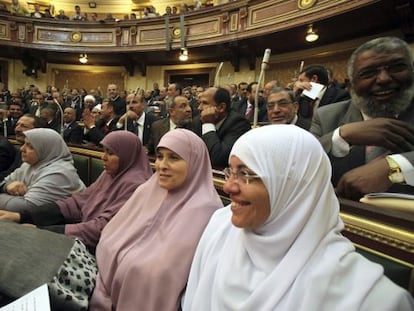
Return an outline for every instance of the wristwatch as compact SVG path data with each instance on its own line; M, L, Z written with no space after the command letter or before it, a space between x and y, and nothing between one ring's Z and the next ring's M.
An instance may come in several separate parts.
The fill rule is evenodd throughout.
M390 181L394 184L395 183L404 183L405 181L405 179L400 167L399 166L397 162L389 156L388 156L385 158L389 166L389 170L388 177Z

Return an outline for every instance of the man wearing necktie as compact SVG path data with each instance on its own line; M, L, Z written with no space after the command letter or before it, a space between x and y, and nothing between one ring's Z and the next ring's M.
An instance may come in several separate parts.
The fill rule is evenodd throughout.
M120 117L116 125L118 129L124 129L132 132L136 134L140 139L144 146L148 143L150 135L150 128L152 124L157 118L151 113L145 113L145 105L144 98L140 95L129 94L126 99L127 103L128 110Z

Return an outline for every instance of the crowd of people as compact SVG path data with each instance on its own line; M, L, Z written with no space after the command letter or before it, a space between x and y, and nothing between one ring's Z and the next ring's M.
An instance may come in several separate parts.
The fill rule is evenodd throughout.
M4 175L0 190L0 265L4 268L0 276L0 303L13 300L44 283L48 283L52 306L59 310L68 306L99 310L265 310L414 310L414 302L411 295L385 277L382 267L357 254L352 243L340 234L343 229L337 196L358 199L366 193L384 191L414 193L414 55L406 42L396 37L381 37L366 42L354 51L348 63L349 90L331 80L327 67L315 63L302 69L293 85L281 87L277 81L268 81L263 88L256 82L206 87L190 86L184 88L173 82L162 88L155 82L153 89L131 94L122 93L115 84L109 84L106 96L96 91L62 90L50 86L44 95L34 86L15 93L8 92L3 83L1 97L8 109L1 110L4 136L0 143L0 163L9 163L14 169ZM95 183L85 189L77 175L65 141L102 147L105 170ZM222 169L226 180L223 188L232 203L224 208L214 186L212 176L212 167ZM11 149L6 136L11 133L23 144L20 150ZM155 174L151 173L147 154L155 155ZM87 284L79 285L77 277L81 271ZM321 90L312 95L312 89L317 87ZM260 126L252 128L254 118ZM70 140L72 130L77 140ZM50 252L56 255L45 258Z
M207 6L213 5L206 2L204 4L199 0L194 0L193 5L183 4L179 7L175 6L165 6L165 13L157 12L155 7L151 5L143 7L143 10L138 12L138 17L136 11L122 16L114 17L112 13L99 14L95 12L89 13L82 11L80 4L74 6L73 14L67 15L63 9L59 9L57 14L53 14L51 11L50 6L42 10L39 3L34 3L32 12L26 6L21 4L18 0L13 0L9 7L5 6L0 10L1 12L19 16L24 16L34 18L45 18L63 20L83 21L102 22L109 22L114 21L118 22L124 20L134 20L140 18L149 18L163 16L171 16L189 13L193 11L197 11Z

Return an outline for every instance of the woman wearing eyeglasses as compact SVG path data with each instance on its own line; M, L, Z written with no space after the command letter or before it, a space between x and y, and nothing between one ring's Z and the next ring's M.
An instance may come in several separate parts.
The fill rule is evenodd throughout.
M329 160L318 141L310 133L293 125L270 125L249 131L237 140L229 156L230 168L225 171L227 179L223 189L229 194L232 204L214 213L204 232L195 254L183 303L183 310L318 310L413 310L414 303L408 292L393 283L383 275L382 267L369 261L355 252L352 243L340 234L344 224L339 217L339 204L330 181L331 167Z

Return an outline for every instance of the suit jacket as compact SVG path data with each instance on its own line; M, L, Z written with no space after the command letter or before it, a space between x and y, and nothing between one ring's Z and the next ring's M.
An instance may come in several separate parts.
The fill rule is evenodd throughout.
M351 100L335 103L337 104L318 108L313 119L310 131L317 137L330 158L333 170L332 175L332 180L335 187L336 185L343 174L355 168L365 164L365 146L353 146L347 156L338 158L331 154L332 144L332 139L333 131L341 125L353 122L363 121L363 117L359 109L354 106ZM414 101L413 101L408 111L400 115L398 119L413 125L414 119ZM413 166L414 164L414 146L411 146L411 151L400 154L410 161ZM398 185L394 185L389 191L395 191L412 192L403 189ZM400 190L396 190L399 186Z
M63 133L63 137L66 143L81 144L83 140L83 128L78 125L76 121L74 121L68 125L64 130Z
M108 126L108 130L105 134L105 129L106 121L105 121L101 119L96 122L96 126L91 129L87 132L85 136L86 140L96 144L97 145L99 145L101 140L110 132L118 130L117 126L116 125L119 119L118 117L114 117L116 118L112 119Z
M308 131L310 131L309 130L311 126L311 121L308 119L301 117L303 116L298 115L298 118L295 124L295 125L304 129Z
M1 182L4 178L4 177L8 176L10 172L7 170L10 168L14 161L16 153L16 149L4 136L0 136L0 180Z
M194 120L195 132L200 135L205 143L209 152L211 162L213 167L221 169L228 165L228 159L231 149L238 138L243 134L250 130L251 128L249 121L243 116L236 112L231 111L223 123L217 131L212 131L205 134L201 135L201 122L198 118Z
M151 113L145 113L144 123L143 136L143 140L142 144L147 147L148 142L149 142L151 134L151 127L154 122L158 119L156 116ZM127 124L127 130L134 133L138 136L138 124L133 121L134 120L128 119Z
M330 87L326 89L326 90L323 96L320 100L318 107L325 106L334 103L346 100L350 98L349 92L347 90L336 87ZM312 109L314 105L310 105L313 101L309 98L305 96L300 96L298 99L299 107L298 114L305 118L310 119L312 118L313 113Z
M232 105L232 110L238 113L243 116L245 116L247 108L247 98L243 98L242 100L238 102L234 102ZM267 121L267 110L266 106L264 102L260 102L262 103L259 103L258 122L263 122ZM254 111L253 111L248 119L249 122L253 122L254 118Z

